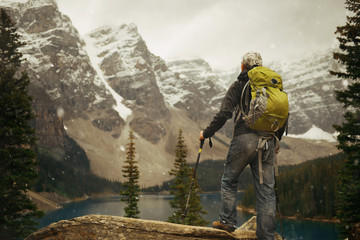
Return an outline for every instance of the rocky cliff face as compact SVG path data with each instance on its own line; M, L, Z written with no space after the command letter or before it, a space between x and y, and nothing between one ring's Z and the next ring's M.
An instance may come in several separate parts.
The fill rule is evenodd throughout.
M125 132L131 128L137 135L137 151L139 155L140 170L143 179L142 184L146 185L161 181L169 178L168 171L173 165L172 161L178 132L181 127L185 133L188 144L192 150L198 146L196 138L190 135L200 131L198 124L194 124L194 117L186 107L181 102L186 100L181 94L186 90L179 73L172 71L164 61L150 52L134 24L117 26L106 26L95 30L85 36L86 48L93 65L101 79L109 85L115 98L121 98L120 105L131 110L127 115L122 111L118 112L126 120ZM126 141L127 135L123 134L117 138L115 143L110 144L112 148L117 145L122 152L115 152L116 156L121 154L120 158L125 159L123 152ZM200 90L192 85L191 89L197 93L191 95L192 102L184 103L188 106L200 108L194 99ZM207 154L212 158L220 156L215 152ZM116 167L119 171L121 167L121 162ZM189 154L194 160L196 154ZM109 176L108 173L100 173L100 175ZM187 77L185 81L192 82ZM174 98L179 100L173 102ZM222 145L219 149L225 148ZM109 153L109 146L106 151ZM155 174L157 178L153 179Z
M288 93L291 117L289 129L292 134L300 134L309 130L312 126L316 126L327 132L333 133L335 131L332 126L334 124L340 124L343 120L344 109L340 103L336 100L334 91L343 89L347 86L348 82L330 74L329 70L337 71L341 68L340 64L335 61L332 56L333 48L326 51L315 53L304 58L280 63L273 63L272 67L280 73L284 80L284 90Z
M27 61L23 66L27 71L31 81L30 94L34 96L33 110L36 116L35 126L39 137L38 146L52 153L56 160L63 160L74 157L74 168L89 169L87 162L84 167L76 164L76 156L65 156L72 144L69 136L77 135L81 138L81 134L75 133L72 123L78 119L86 119L91 127L107 131L111 128L112 135L120 135L124 121L112 107L116 102L100 80L92 66L85 48L85 43L81 38L68 17L59 12L55 1L49 0L35 0L37 1L1 2L0 5L6 9L17 25L18 31L26 45L21 49ZM66 123L70 123L67 129Z
M188 162L194 162L198 148L198 133L205 128L219 108L227 88L236 78L238 71L227 73L214 73L207 62L200 59L167 62L150 52L134 24L98 28L85 36L81 36L73 26L70 19L59 11L54 0L17 1L0 1L0 6L5 7L16 22L22 39L28 44L21 49L27 61L25 66L31 79L31 94L35 96L34 110L37 115L36 124L40 144L48 149L63 151L66 137L71 137L84 149L89 160L91 171L100 176L115 180L122 180L121 171L126 155L125 151L129 129L135 130L137 157L141 174L140 181L141 187L159 184L169 179L168 171L173 166L174 150L179 129L183 130L188 149ZM345 82L336 79L328 74L328 69L340 67L331 60L330 53L322 53L303 60L272 64L271 67L283 75L286 90L289 94L291 109L290 133L303 133L314 125L332 133L331 125L342 119L339 105L334 98L333 90L344 87ZM232 131L232 124L229 123L220 134L215 135L214 149L203 151L202 159L225 159L227 147Z
M173 108L183 110L187 115L191 119L203 130L209 124L213 117L219 110L222 101L229 86L227 84L236 80L236 77L232 78L233 73L214 73L208 63L202 59L191 59L189 60L179 60L168 62L167 65L170 70L175 73L175 78L160 79L158 82L162 93L169 104ZM233 126L233 122L229 120L216 136L223 134L228 138L232 138Z
M115 92L121 96L133 113L130 125L134 131L147 140L155 144L166 135L166 124L169 120L170 115L169 111L165 105L164 98L159 89L156 83L156 76L157 72L163 72L167 70L165 63L159 58L150 53L144 41L138 32L136 25L132 24L128 25L123 24L119 27L103 27L92 32L86 36L90 56L100 71L99 73Z
M65 110L64 118L68 118L81 116L85 112L102 103L107 105L114 101L106 91L102 85L98 80L95 72L84 49L85 44L81 39L77 31L73 26L69 18L59 12L55 1L49 0L44 1L13 2L9 11L17 25L23 41L27 44L22 50L27 61L28 65L25 66L32 80L32 85L42 88L53 101Z
M175 79L161 79L160 82L162 92L170 104L172 106L186 111L189 117L196 122L200 122L205 120L208 121L218 109L220 105L226 89L218 84L219 80L215 73L213 73L209 64L202 59L194 59L190 60L180 60L169 62L168 66L171 71L175 73ZM172 81L173 84L165 82L167 81Z

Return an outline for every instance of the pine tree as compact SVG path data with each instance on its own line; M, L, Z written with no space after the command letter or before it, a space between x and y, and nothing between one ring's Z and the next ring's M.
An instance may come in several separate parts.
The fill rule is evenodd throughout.
M36 181L38 175L36 169L37 164L35 153L33 149L36 142L35 131L29 124L34 118L31 107L32 98L28 94L28 89L30 81L26 72L19 70L23 55L19 52L19 48L24 45L19 39L20 37L14 23L4 9L0 9L0 162L0 238L5 239L10 239L24 237L36 229L37 224L34 220L34 217L41 217L43 213L37 210L36 205L27 197L26 193Z
M168 222L177 223L188 225L194 225L203 226L209 223L203 219L202 215L207 214L202 208L200 198L197 194L200 190L199 185L195 179L193 188L191 192L187 214L185 219L183 215L186 207L186 203L191 182L193 173L186 161L187 151L183 136L182 135L182 131L180 128L179 133L178 140L175 151L176 158L175 156L174 168L170 170L169 174L176 177L175 178L170 187L171 189L170 193L174 196L174 199L170 201L170 205L174 210L173 215L168 218Z
M337 38L340 43L340 52L334 53L334 58L345 66L345 71L330 72L335 75L349 82L347 89L340 91L336 91L336 96L337 100L343 103L344 108L346 108L345 121L342 125L334 125L334 127L339 133L337 138L339 143L338 147L346 154L346 158L343 169L339 172L338 210L337 215L344 227L344 232L347 233L355 224L360 222L360 139L360 47L360 2L357 0L346 0L345 2L348 12L347 21L345 26L337 27L336 34L340 34Z
M140 211L137 204L139 200L139 194L140 188L138 184L139 176L139 169L138 171L137 161L135 161L135 149L134 136L133 131L130 130L126 152L127 154L126 165L123 166L123 176L126 180L123 185L123 189L120 194L125 197L120 200L126 202L127 206L124 208L125 212L125 217L135 218L139 218Z

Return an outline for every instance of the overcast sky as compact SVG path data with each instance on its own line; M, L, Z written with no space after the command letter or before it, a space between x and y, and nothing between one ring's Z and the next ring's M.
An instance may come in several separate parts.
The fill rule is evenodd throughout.
M225 70L239 65L243 54L251 50L260 52L263 56L264 63L275 60L284 60L288 58L338 46L334 32L337 26L346 24L346 13L343 0L261 0L254 1L248 0L75 0L56 0L60 10L71 18L73 23L80 33L84 34L100 26L109 24L116 25L135 23L141 35L152 53L161 57L165 60L200 57L208 61L214 70Z

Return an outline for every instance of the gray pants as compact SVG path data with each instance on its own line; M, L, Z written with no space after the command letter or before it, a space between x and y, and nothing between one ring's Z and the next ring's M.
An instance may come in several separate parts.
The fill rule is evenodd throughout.
M246 166L249 164L251 168L253 177L256 196L257 226L257 238L262 240L269 239L273 240L276 229L276 222L275 218L276 206L276 201L274 187L275 183L274 172L274 164L275 148L273 140L268 140L266 147L263 151L262 165L263 175L263 184L260 184L259 177L258 153L256 150L259 137L255 134L251 133L237 136L234 137L231 143L227 157L223 176L221 180L221 196L220 217L220 221L224 224L231 226L235 226L237 217L236 213L238 180L239 176Z

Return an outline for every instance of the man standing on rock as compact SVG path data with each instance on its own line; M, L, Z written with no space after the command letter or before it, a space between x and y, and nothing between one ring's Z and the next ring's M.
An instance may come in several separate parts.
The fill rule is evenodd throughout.
M264 146L259 149L259 132L248 127L245 122L242 113L235 124L233 138L228 153L221 182L221 200L219 221L213 222L213 228L222 229L232 233L236 229L237 217L236 209L237 201L237 197L238 177L247 165L251 167L256 195L257 225L257 229L256 233L258 239L269 239L273 240L276 229L276 225L275 214L276 210L275 183L275 174L274 160L278 150L276 144L276 137L280 139L284 132L284 127L278 130L264 142ZM243 105L249 106L251 97L241 97L242 93L249 79L248 72L254 68L262 65L262 58L260 54L255 52L250 52L243 55L241 66L241 72L236 81L229 88L221 105L221 109L214 117L211 123L205 130L200 132L200 140L211 137L225 124L227 120L232 118L234 112L239 105L241 100ZM262 160L258 161L258 154L260 150L262 154ZM250 95L250 88L248 88L244 93ZM263 170L259 171L259 165Z

